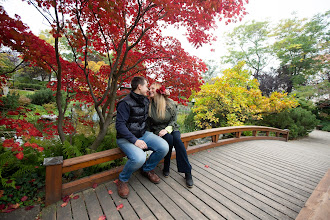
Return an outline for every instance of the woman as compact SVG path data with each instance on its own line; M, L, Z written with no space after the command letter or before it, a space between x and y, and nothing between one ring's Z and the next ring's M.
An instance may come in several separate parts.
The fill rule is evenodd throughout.
M178 129L177 121L177 114L176 105L174 101L168 98L166 92L165 87L158 83L153 83L150 87L150 96L151 100L149 108L149 126L151 131L157 135L158 135L167 141L169 145L169 153L165 156L164 161L163 175L168 178L170 170L170 162L173 146L174 146L176 153L176 158L178 171L185 174L186 184L190 189L193 185L192 175L191 172L191 165L190 165L185 147L181 139L181 135Z

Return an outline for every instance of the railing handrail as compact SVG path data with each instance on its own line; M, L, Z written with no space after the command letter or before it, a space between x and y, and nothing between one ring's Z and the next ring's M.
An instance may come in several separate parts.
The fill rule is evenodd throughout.
M121 158L127 156L118 148L108 150L68 159L63 161L63 157L45 158L44 163L46 167L46 205L59 201L63 195L70 194L90 187L95 183L101 183L118 177L123 168L123 166L118 167L74 181L68 183L62 184L62 174L68 172ZM271 127L259 126L234 126L230 127L225 127L196 131L182 134L181 138L189 154L226 144L249 140L264 140L264 139L288 141L289 131ZM200 145L192 146L188 149L189 141L206 137L212 137L212 142ZM219 134L235 133L235 137L221 140L219 140ZM246 136L242 137L241 133L245 131L252 131L252 136ZM266 136L260 136L257 135L258 131L266 131ZM271 131L275 133L275 137L269 135ZM172 158L176 157L175 153L173 153ZM283 137L279 137L281 133Z

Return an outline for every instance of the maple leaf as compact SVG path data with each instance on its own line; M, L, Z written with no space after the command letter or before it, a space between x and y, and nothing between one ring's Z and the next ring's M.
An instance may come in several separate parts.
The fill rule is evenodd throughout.
M102 216L101 216L97 219L100 220L106 220L106 216L104 215Z
M21 202L22 200L23 202L27 200L29 198L26 196L24 196L21 198Z
M17 209L20 205L21 204L17 203L13 205L12 204L12 208Z
M207 165L204 166L207 168L209 168L209 166Z
M117 210L122 209L124 207L122 203L117 206Z
M99 185L96 183L94 183L92 186L93 190L94 189Z
M108 193L109 195L113 194L112 190L108 190Z

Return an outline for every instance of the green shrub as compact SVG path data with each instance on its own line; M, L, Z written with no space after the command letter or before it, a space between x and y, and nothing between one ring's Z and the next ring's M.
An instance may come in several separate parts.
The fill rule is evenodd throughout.
M18 93L14 92L13 93L9 92L6 96L3 96L1 97L2 103L0 101L0 108L1 112L6 111L12 110L16 110L19 106L20 105L19 102L20 95Z
M195 112L194 114L191 110L188 115L186 114L178 114L177 118L177 122L180 127L180 132L182 133L186 133L194 131L198 130L197 129L194 119Z
M35 93L27 97L30 98L32 103L32 104L41 105L52 102L55 102L55 98L54 93L52 90L48 89L45 89L37 91Z
M28 83L17 83L16 86L18 89L24 90L25 89L29 89L40 90L44 88L45 89L46 87L42 85L38 84Z
M260 123L261 125L279 128L282 129L287 129L291 130L289 135L290 139L295 139L295 138L307 136L318 124L319 122L316 118L316 116L311 112L307 110L300 107L292 109L276 114L272 114L264 117L264 118Z

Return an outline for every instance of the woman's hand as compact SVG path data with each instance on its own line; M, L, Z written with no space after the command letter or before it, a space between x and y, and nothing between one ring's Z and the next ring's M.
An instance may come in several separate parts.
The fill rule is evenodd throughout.
M160 138L161 137L167 134L168 132L164 129L162 129L159 133Z

